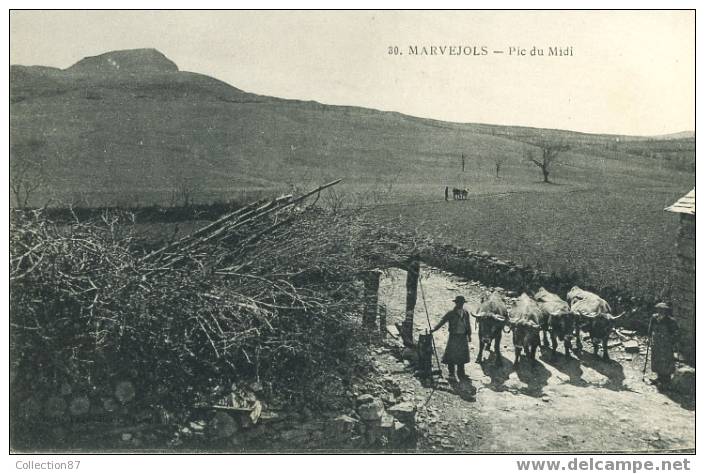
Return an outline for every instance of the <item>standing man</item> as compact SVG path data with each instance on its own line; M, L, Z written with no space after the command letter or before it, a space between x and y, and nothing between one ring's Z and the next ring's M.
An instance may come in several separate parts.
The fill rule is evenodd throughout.
M675 369L674 350L676 341L677 323L670 314L670 308L663 302L654 306L657 312L653 314L650 325L651 333L651 348L652 352L651 365L651 370L657 374L657 384L662 388L666 388L670 381Z
M447 203L449 196L449 189L447 185L445 188L445 200Z
M448 340L442 362L448 365L449 375L449 379L452 381L456 380L455 367L457 364L457 374L458 378L467 378L465 372L464 365L470 362L469 345L471 341L471 330L469 314L463 307L466 301L463 296L458 296L452 301L456 304L452 310L445 314L441 320L431 331L435 332L448 322L449 327L448 330Z

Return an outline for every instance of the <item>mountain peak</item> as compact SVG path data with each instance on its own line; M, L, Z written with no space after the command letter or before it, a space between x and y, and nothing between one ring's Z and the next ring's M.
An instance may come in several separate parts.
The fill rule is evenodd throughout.
M163 54L157 50L152 48L146 48L142 49L137 49L113 51L98 55L84 58L79 61L66 70L70 72L93 73L154 73L175 72L179 71L177 65Z

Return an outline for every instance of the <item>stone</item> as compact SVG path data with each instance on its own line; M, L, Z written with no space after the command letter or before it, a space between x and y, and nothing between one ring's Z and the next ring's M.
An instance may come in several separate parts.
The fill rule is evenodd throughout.
M389 414L387 413L383 413L381 418L379 427L387 434L386 432L390 432L393 429L394 425L395 418Z
M189 428L194 431L202 431L205 429L206 425L205 421L200 420L198 421L193 421L189 423Z
M402 402L391 407L386 411L391 415L405 425L410 432L414 433L416 429L416 416L417 410L416 405L410 402Z
M640 347L638 341L631 339L633 340L628 340L623 342L623 345L625 352L630 353L637 353L640 351Z
M123 433L121 436L122 441L127 442L131 440L132 438L132 434L130 433Z
M235 420L229 415L223 412L217 412L208 425L210 435L217 439L231 437L239 430L239 426Z
M360 404L357 409L357 412L361 419L365 421L373 421L380 420L385 411L383 402L379 399L376 398L371 401L366 403Z
M359 405L371 402L374 400L374 396L371 394L366 393L359 395L356 399L356 403Z
M351 435L354 431L359 423L359 421L349 416L345 415L340 415L332 420L330 424L331 430L336 434L344 434Z
M695 394L695 368L687 366L680 367L674 372L671 383L671 388L676 391L688 395Z

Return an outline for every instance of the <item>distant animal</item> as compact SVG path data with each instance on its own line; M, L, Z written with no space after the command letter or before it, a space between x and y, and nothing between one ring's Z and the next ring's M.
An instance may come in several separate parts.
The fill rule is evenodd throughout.
M456 200L466 200L469 192L467 189L452 188L453 199Z
M479 347L476 362L481 363L483 359L483 354L485 349L490 350L490 344L494 341L495 364L501 365L500 344L503 330L508 321L508 314L506 306L498 293L494 292L491 295L483 294L477 314L473 314L478 327Z
M548 346L547 333L550 334L552 353L554 359L556 355L557 342L562 341L564 345L565 353L566 358L570 356L575 329L575 319L573 314L570 310L570 306L566 301L562 300L559 296L548 291L542 287L534 294L534 298L543 312L543 316L540 325L543 332L543 342L544 346Z
M582 350L582 344L580 332L584 331L588 333L593 344L593 352L596 357L601 344L604 359L609 359L607 343L610 335L615 325L617 319L621 317L624 313L617 316L612 316L609 304L603 299L597 295L575 286L566 294L570 304L570 309L576 319L575 326L576 346L578 350Z
M516 301L510 312L510 319L509 323L513 333L513 341L515 349L515 358L514 365L518 364L523 351L525 356L533 363L535 362L536 351L540 343L539 331L542 318L542 311L536 302L524 292Z

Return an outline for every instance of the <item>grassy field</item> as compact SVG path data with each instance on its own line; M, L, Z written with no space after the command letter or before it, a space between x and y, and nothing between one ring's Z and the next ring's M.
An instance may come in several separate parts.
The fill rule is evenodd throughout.
M596 287L624 285L633 293L666 293L669 288L678 218L662 210L694 187L695 141L692 132L665 137L632 137L497 125L449 123L363 108L334 106L253 95L206 76L176 71L161 59L159 73L98 74L89 69L64 71L34 67L11 68L10 155L11 180L38 186L26 205L134 207L249 200L308 189L340 177L344 183L323 194L319 203L334 208L368 207L373 217L451 243L556 272L575 271L585 274L585 284ZM551 169L551 184L542 183L539 169L526 160L526 153L540 153L535 144L542 141L570 145ZM156 241L186 232L193 223L161 225L140 222L143 231ZM471 195L466 202L443 202L444 186L468 188ZM461 172L461 156L465 156L465 169Z
M533 266L548 272L581 274L581 284L597 289L610 286L623 288L636 295L668 296L672 283L671 274L675 257L675 238L678 226L678 216L662 211L695 185L693 176L686 173L657 173L644 172L640 174L627 169L618 173L612 169L608 177L595 170L584 169L573 176L566 175L560 184L537 183L514 186L511 178L476 183L467 201L444 201L440 187L417 185L414 193L405 193L411 198L406 202L389 203L371 207L370 212L382 220L430 237L441 243L450 243L461 247L488 252L501 258Z

